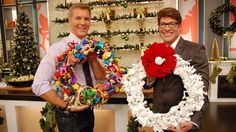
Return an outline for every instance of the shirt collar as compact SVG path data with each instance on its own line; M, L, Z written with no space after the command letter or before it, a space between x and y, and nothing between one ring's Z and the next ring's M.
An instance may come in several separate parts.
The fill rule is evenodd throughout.
M73 42L78 43L82 40L75 35L76 34L70 33L68 37L68 42Z
M176 48L178 41L179 43L180 36L178 36L178 38L170 45L174 50Z

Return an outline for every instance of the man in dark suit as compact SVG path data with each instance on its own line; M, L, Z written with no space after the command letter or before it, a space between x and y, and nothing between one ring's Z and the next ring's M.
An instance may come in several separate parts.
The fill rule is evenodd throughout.
M197 44L183 39L180 35L180 29L182 20L180 12L174 8L167 7L163 9L158 12L158 25L159 33L164 42L168 44L175 49L176 54L178 54L185 60L190 60L190 64L196 69L196 73L201 75L204 83L204 91L208 91L208 85L209 85L208 81L209 73L208 60L205 51L205 47L201 44ZM184 88L182 80L178 75L171 74L161 78L156 78L151 76L147 76L147 87L154 87L153 100L153 108L154 112L163 113L167 113L171 107L177 105L182 100ZM201 110L202 111L195 112L191 118L192 122L185 122L181 124L181 128L177 129L178 128L168 128L168 131L173 132L198 132L200 129L200 124L202 116L206 109L208 103L208 99L206 95L205 102Z

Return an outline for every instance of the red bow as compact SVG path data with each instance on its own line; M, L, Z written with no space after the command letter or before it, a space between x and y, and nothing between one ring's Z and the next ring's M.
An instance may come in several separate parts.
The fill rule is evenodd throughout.
M143 53L145 54L141 57L142 63L146 72L147 76L151 76L159 78L167 76L167 75L172 73L175 69L176 65L176 57L174 56L175 52L173 48L171 48L168 44L162 43L156 43L156 42L149 46L148 49ZM157 56L159 60L160 58L164 60L162 64L157 64Z

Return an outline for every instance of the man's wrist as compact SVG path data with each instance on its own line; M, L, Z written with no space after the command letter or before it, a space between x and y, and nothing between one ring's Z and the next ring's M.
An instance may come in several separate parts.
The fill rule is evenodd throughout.
M196 126L194 124L193 127L188 131L190 132L194 132L200 129Z
M71 112L71 108L73 108L71 106L67 106L66 111Z
M60 105L59 109L64 110L66 110L68 107L69 103L67 101L63 101L61 107Z
M194 132L199 131L199 127L196 123L192 122L193 126L189 131L190 132Z

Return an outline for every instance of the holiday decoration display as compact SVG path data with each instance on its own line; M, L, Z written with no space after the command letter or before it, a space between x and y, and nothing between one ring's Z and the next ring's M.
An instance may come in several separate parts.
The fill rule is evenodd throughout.
M234 82L234 76L236 73L236 64L232 64L231 68L229 72L226 77L226 80L231 84L235 83Z
M147 9L143 7L139 7L137 8L136 8L134 12L135 12L135 14L137 17L137 19L145 19L145 16Z
M29 18L25 12L21 9L21 10L18 15L16 22L16 28L14 32L14 43L15 45L11 53L11 59L9 63L10 63L11 75L5 78L7 82L11 85L16 86L31 86L31 85L33 81L33 76L35 73L37 69L39 62L39 58L38 47L35 41L34 34L33 30L30 24Z
M204 103L204 95L207 95L207 93L203 91L204 85L201 75L195 74L196 69L192 66L191 66L189 61L183 60L180 56L176 54L172 55L172 52L168 52L170 56L174 56L175 57L171 57L176 59L169 60L165 60L168 56L155 56L155 54L151 54L156 58L161 57L162 59L155 62L155 59L149 59L152 58L149 53L154 53L150 50L156 51L162 49L163 53L169 51L169 47L165 46L165 48L163 48L165 44L156 44L155 42L156 48L148 48L144 55L142 59L144 66L144 68L141 63L133 64L132 68L128 70L128 74L124 76L123 81L125 87L125 91L127 95L127 100L133 116L137 118L136 120L143 126L153 127L153 130L156 131L162 132L170 127L174 127L179 128L181 123L185 121L191 121L190 117L194 111L200 111ZM155 66L148 67L146 66L154 63L162 67L159 68L163 70L155 71L158 69L156 68L151 72L158 72L157 77L163 77L167 75L162 73L166 69L170 68L172 72L169 73L169 71L166 73L172 74L179 75L182 79L184 86L186 90L183 95L184 95L182 101L178 105L171 107L168 113L153 113L150 109L145 107L147 103L144 99L144 96L142 92L143 87L144 83L143 79L146 75L145 70L146 70ZM166 61L174 61L171 65L167 65L164 63L172 63ZM173 69L173 64L175 66ZM150 74L149 72L146 74Z
M63 96L65 100L70 102L70 106L76 105L75 106L84 104L89 105L96 105L98 106L102 104L106 103L109 98L109 96L113 94L118 92L122 86L121 83L122 76L126 73L125 69L119 65L119 59L115 57L114 51L112 47L107 43L97 41L93 39L88 40L84 40L79 43L73 43L75 42L68 43L68 49L61 55L56 58L58 62L55 74L54 73L54 78L56 86L56 90L58 94ZM73 68L75 64L70 64L70 58L76 58L78 63L84 63L87 59L87 55L91 52L95 52L99 58L103 60L103 64L106 69L106 74L107 80L101 84L97 84L94 88L88 86L84 86L78 83L77 82L77 78L74 74L74 70ZM73 100L72 102L69 100Z
M107 37L108 35L109 37L113 36L113 37L117 35L124 34L128 36L128 35L132 35L136 34L136 35L144 37L144 35L148 35L155 34L158 32L157 29L153 29L151 28L147 30L148 29L145 29L141 28L141 29L133 31L134 30L130 31L129 29L125 31L119 31L121 30L110 32L111 31L106 32L102 32L94 31L88 34L89 37L95 37L99 36L103 38ZM60 34L57 36L59 38L64 37L69 35L69 32L65 32ZM144 19L140 19L137 21L142 20L146 20ZM127 41L129 40L125 39L123 40Z
M210 82L214 84L216 83L216 77L221 73L222 69L221 67L220 69L220 66L216 64L217 65L214 65L212 72L209 78Z
M135 15L129 14L125 14L120 16L114 16L114 15L109 19L113 21L118 20L128 20L138 17L134 14ZM68 23L68 18L60 18L62 19L58 18L54 18L56 19L51 21L54 23L62 24L64 23ZM145 13L145 16L147 19L152 17L155 18L156 18L157 14L156 12L151 12L149 13ZM97 22L102 21L104 21L102 15L98 16L93 16L92 19L93 20Z
M230 45L231 47L231 38L232 38L235 31L234 32L232 31L227 31L223 34L223 38L225 38L227 42L229 48Z
M218 60L219 62L220 58L220 55L218 43L216 37L213 41L212 48L212 49L211 53L212 51L210 60L214 61Z
M134 3L140 3L144 2L142 3L150 2L161 1L159 0L122 0L118 1L98 1L88 2L88 4L90 7L92 9L97 6L122 6L123 8L127 8L128 6L128 2L129 4ZM55 7L57 8L60 9L58 8L63 9L69 9L72 5L72 3L68 3L64 4L59 4Z
M236 21L235 21L228 27L224 27L220 25L220 22L219 17L225 12L231 12L236 18L236 7L231 4L224 4L218 7L213 11L211 12L209 20L210 26L213 32L221 36L226 33L229 32L235 32L236 28Z
M139 123L136 119L136 117L130 116L130 117L127 127L128 127L127 132L139 132L138 127L141 127L141 123L140 125Z
M132 50L135 54L135 59L138 59L138 56L143 53L147 46L156 41L161 41L159 37L152 37L157 35L158 31L154 28L157 22L156 15L157 17L157 11L166 6L176 7L176 1L172 2L165 0L151 0L125 1L121 1L83 1L83 3L87 3L91 8L91 25L90 30L87 36L96 38L96 40L109 42L113 46L117 46L116 50ZM52 13L60 13L64 14L59 16L53 15L50 19L50 26L53 30L58 27L63 27L56 31L52 34L50 34L52 40L56 40L62 37L69 36L69 31L67 26L61 26L68 22L67 16L62 12L66 12L68 8L72 5L69 1L61 1L56 8L51 6ZM125 51L117 52L116 51L116 55L126 59ZM129 67L132 63L120 61L122 64ZM80 3L79 1L73 1L73 4ZM126 45L131 45L130 47L126 47ZM129 24L131 26L125 26Z
M44 132L55 132L56 130L56 124L55 111L56 107L53 105L49 103L45 103L47 104L42 108L42 111L40 111L42 116L40 120L39 119L40 126L43 131Z

